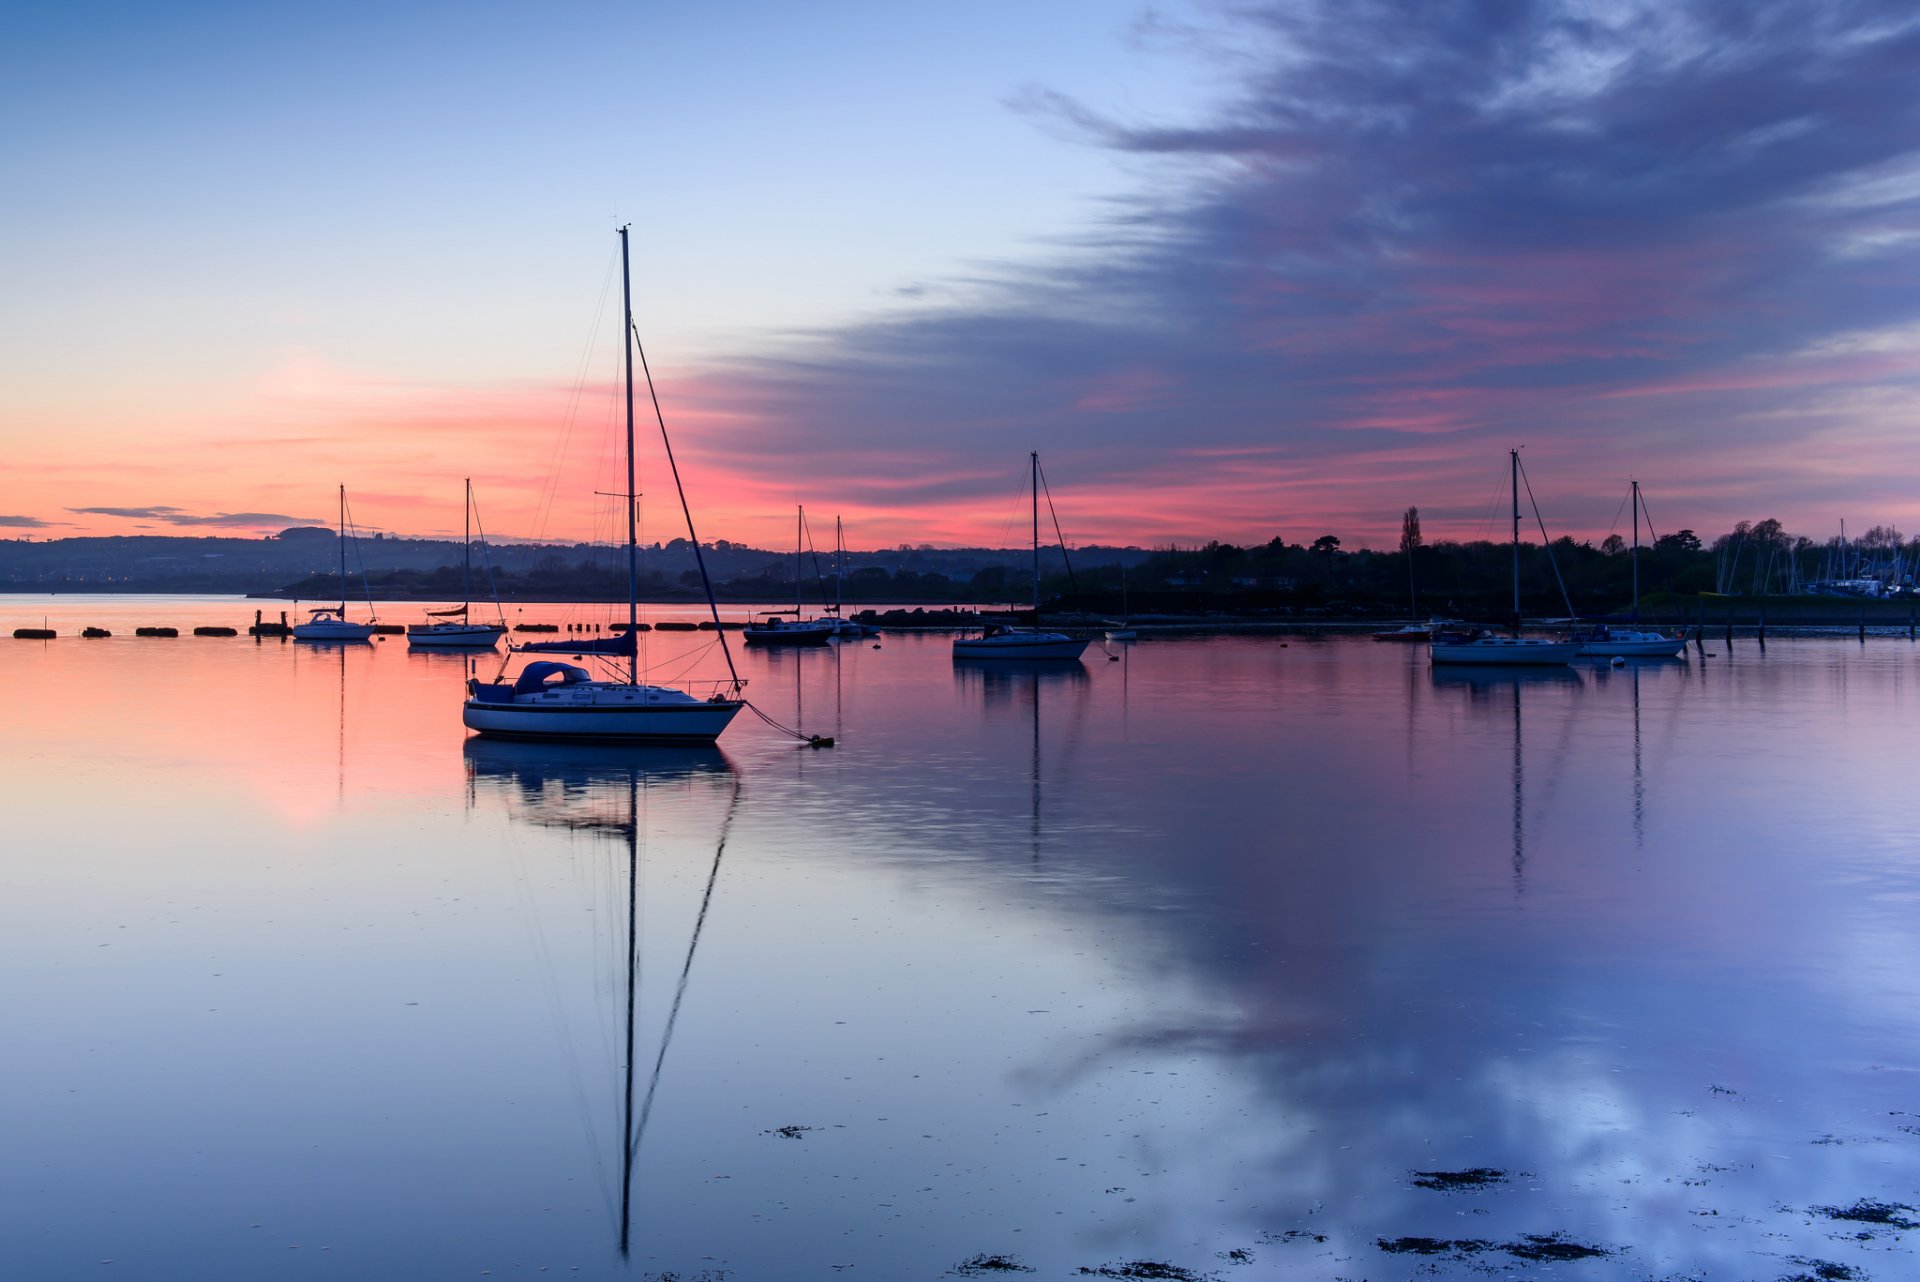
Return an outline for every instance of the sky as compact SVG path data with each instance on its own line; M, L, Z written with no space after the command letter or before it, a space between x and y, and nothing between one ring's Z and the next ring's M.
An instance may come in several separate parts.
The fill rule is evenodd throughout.
M241 533L332 521L344 484L357 528L457 535L466 477L489 535L565 540L609 537L620 450L617 225L631 225L635 317L702 537L787 547L801 503L818 540L837 514L853 547L1024 543L1027 452L1037 450L1070 543L1311 542L1392 547L1410 505L1429 539L1504 537L1508 449L1519 447L1549 533L1596 540L1626 529L1627 481L1640 479L1658 533L1773 517L1814 538L1884 523L1920 534L1920 9L1893 3L1370 3L973 0L966 5L708 3L76 4L9 9L0 42L0 537ZM639 501L645 538L684 533L643 388Z

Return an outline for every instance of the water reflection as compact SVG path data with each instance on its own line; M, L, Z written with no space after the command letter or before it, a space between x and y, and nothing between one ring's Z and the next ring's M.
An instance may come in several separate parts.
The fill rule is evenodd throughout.
M615 750L603 745L558 745L469 738L462 748L474 786L494 786L513 798L516 821L610 837L624 851L624 950L614 985L623 1014L619 1119L620 1131L617 1249L623 1260L632 1252L635 1174L719 878L740 795L739 782L725 756L715 747ZM690 784L724 787L727 799L713 839L713 851L657 1043L649 1051L637 1045L640 1004L640 899L645 793L666 787L681 793ZM636 1088L636 1066L643 1056L651 1056L644 1090Z

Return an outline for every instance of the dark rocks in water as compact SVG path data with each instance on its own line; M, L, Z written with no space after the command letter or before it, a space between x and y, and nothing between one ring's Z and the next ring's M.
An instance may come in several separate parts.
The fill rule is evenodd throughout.
M797 1139L815 1128L809 1126L793 1124L771 1129L762 1134L777 1135L784 1138Z
M1790 1262L1808 1271L1782 1277L1779 1282L1864 1282L1866 1275L1848 1266L1833 1262L1795 1257Z
M1031 1267L1021 1264L1015 1258L997 1253L991 1254L981 1253L954 1267L950 1272L962 1276L978 1276L990 1273L1031 1273L1036 1271Z
M1818 1206L1811 1208L1812 1212L1833 1220L1875 1224L1903 1230L1920 1228L1920 1221L1910 1218L1916 1208L1900 1204L1862 1199L1849 1207Z
M17 639L36 639L41 640L56 639L56 630L43 628L23 628L14 629L13 636Z
M1270 1231L1261 1233L1260 1241L1267 1243L1280 1243L1307 1240L1317 1243L1323 1243L1327 1241L1326 1235L1299 1229L1293 1229L1277 1233Z
M223 626L200 626L193 629L193 635L203 637L232 637L238 635L236 628Z
M90 626L83 629L81 634L82 638L90 638L94 639L111 637L112 633L107 629Z
M135 632L136 637L153 637L170 638L179 636L178 629L173 627L157 626L149 627L136 627Z
M1472 1168L1460 1171L1415 1171L1411 1182L1417 1187L1439 1191L1462 1191L1478 1189L1508 1182L1509 1176L1507 1172L1492 1168Z

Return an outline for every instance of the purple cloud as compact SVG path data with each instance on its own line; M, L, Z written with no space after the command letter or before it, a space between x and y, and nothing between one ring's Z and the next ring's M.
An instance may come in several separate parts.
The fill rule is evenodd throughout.
M69 512L80 515L97 515L147 521L156 521L175 526L204 526L238 528L281 528L297 525L326 525L323 518L303 518L283 514L250 512L195 515L178 508L164 505L141 507L92 507L68 508Z
M48 528L53 524L35 517L11 515L0 515L0 527L15 528Z
M1910 520L1919 515L1878 452L1888 417L1919 403L1920 339L1866 341L1920 322L1920 93L1920 24L1908 6L1886 3L1421 5L1358 2L1245 8L1214 56L1238 89L1217 119L1172 127L1129 122L1040 89L1016 104L1084 143L1139 157L1156 184L1124 201L1044 269L995 269L987 284L837 331L799 336L787 353L715 370L699 389L732 467L772 487L790 487L796 446L822 481L909 505L997 501L1005 479L981 460L1052 451L1058 476L1143 513L1167 485L1233 495L1231 503L1161 511L1149 529L1233 537L1325 526L1390 539L1400 507L1418 501L1432 528L1466 534L1507 444L1526 444L1547 486L1571 490L1569 520L1604 523L1628 472L1659 473L1668 508L1703 523L1846 500ZM1800 478L1807 450L1827 460L1818 478Z

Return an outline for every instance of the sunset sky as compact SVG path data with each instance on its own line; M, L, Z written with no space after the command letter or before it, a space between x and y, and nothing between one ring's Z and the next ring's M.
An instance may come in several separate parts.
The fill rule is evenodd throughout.
M632 223L637 319L704 536L786 546L797 502L821 525L843 514L850 545L1021 543L1026 451L1038 448L1072 542L1312 541L1391 546L1404 507L1418 505L1429 538L1501 536L1507 448L1520 445L1551 532L1596 540L1626 528L1621 499L1638 476L1661 532L1777 516L1796 534L1920 524L1920 13L1911 3L1137 3L1132 0L762 3L88 3L13 8L0 39L0 536L263 532L331 518L343 482L360 526L409 534L459 533L462 479L471 475L489 534L572 540L606 536L617 401L616 225ZM649 537L680 533L649 419L640 482Z

